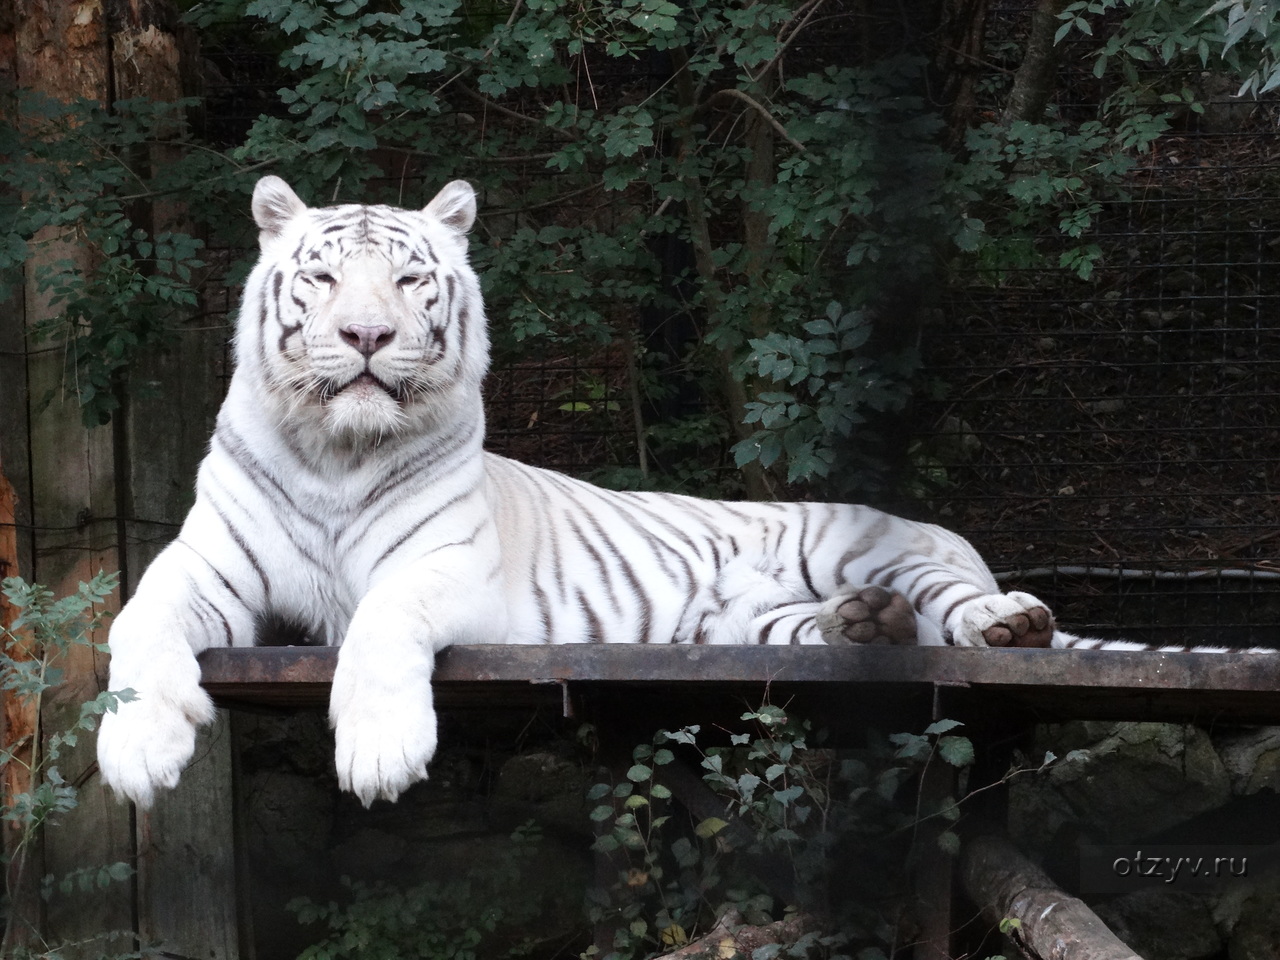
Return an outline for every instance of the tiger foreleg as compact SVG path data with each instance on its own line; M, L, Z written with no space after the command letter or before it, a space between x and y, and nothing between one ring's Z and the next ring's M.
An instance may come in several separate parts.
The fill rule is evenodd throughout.
M330 720L335 732L335 761L340 787L355 794L366 807L378 798L394 800L411 784L427 778L427 767L437 748L437 720L433 705L431 682L436 652L453 643L500 642L507 635L504 598L485 589L487 569L468 570L476 565L462 562L442 571L438 566L410 568L370 590L358 605L339 652L330 699Z
M437 721L433 705L431 683L436 647L422 636L421 624L412 622L412 617L394 609L368 613L368 597L356 614L339 653L330 700L330 720L335 732L335 760L340 788L355 793L366 807L377 797L393 800L411 784L427 778L427 767L437 747Z
M225 602L226 610L215 612L215 604L228 598L206 596L172 553L157 560L113 623L108 639L111 653L109 687L113 692L131 691L131 699L119 701L115 711L103 715L96 745L102 779L117 795L134 801L140 808L150 807L157 789L173 787L194 752L196 728L215 719L214 703L201 687L197 653L211 646L230 643L236 631L253 630L246 613ZM184 547L176 545L168 549L180 555Z
M158 637L181 637L185 624L172 618L128 617L131 607L123 610L111 634L112 657L109 686L112 691L132 691L132 701L118 703L115 711L103 714L96 745L102 780L120 797L130 799L143 809L151 807L156 789L174 787L193 754L197 727L212 722L216 713L211 699L200 686L200 669L193 651L183 646L155 642Z

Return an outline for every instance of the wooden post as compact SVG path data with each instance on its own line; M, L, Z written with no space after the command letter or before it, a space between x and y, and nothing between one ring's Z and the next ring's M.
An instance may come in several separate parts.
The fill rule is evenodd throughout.
M937 818L920 825L916 841L919 846L919 853L913 877L914 912L919 926L919 937L912 951L913 960L950 960L951 918L953 858L940 847L939 838L948 824ZM955 769L935 755L927 763L922 773L919 791L921 808L933 810L955 794Z
M5 475L3 458L0 456L0 580L21 575L17 555L15 492ZM14 698L6 697L4 701L3 720L3 747L8 750L34 732L34 718L28 715L30 711ZM3 792L9 796L25 791L29 784L20 772L22 763L7 766L3 780ZM8 632L17 616L4 595L0 593L0 630ZM15 659L29 659L29 650L15 645L6 651ZM12 824L5 823L6 853ZM23 756L20 752L16 757L21 761Z
M100 571L120 568L114 523L114 465L109 431L88 431L82 424L73 381L65 376L64 353L55 350L27 353L28 406L34 558L28 576L63 596ZM109 62L107 38L99 4L58 0L20 0L14 25L16 75L19 86L61 100L85 98L104 103L109 100ZM133 860L130 812L103 796L94 776L96 765L92 738L84 738L75 748L64 751L57 767L65 780L79 787L79 805L44 836L45 872L61 877L81 867ZM131 929L133 912L131 885L119 882L101 891L48 901L45 936L51 941L85 941L86 954L104 945L94 938L105 931ZM45 696L40 719L43 731L63 730L78 718L80 703L93 697L106 685L106 655L82 646L64 662L65 682ZM46 229L34 241L25 277L24 309L27 328L56 313L34 280L40 267L63 259L88 269L93 256L69 235Z
M0 417L0 579L18 576L31 567L30 537L18 537L18 523L30 529L30 497L25 454L28 447L24 313L22 296L13 295L0 301L0 315L10 322L0 321L0 410L21 412L16 416ZM19 851L20 834L14 821L6 821L1 832L7 867L5 887L9 896L9 924L0 947L0 955L31 943L43 912L34 881L41 875L38 847ZM7 764L0 785L5 797L28 791L32 738L38 734L35 704L20 700L7 691L0 691L0 748L14 751L14 761ZM17 81L16 31L17 11L10 5L0 5L0 83L12 90ZM16 613L0 594L0 636L12 626ZM16 124L15 103L7 98L0 105L0 122ZM15 645L5 650L15 660L30 652ZM10 202L20 199L2 184L0 190Z
M145 942L160 942L167 953L216 960L235 960L239 955L230 724L224 710L213 726L199 734L193 763L184 771L177 790L161 793L152 809L136 815L138 936ZM196 469L205 451L220 398L215 372L225 347L226 331L197 328L180 330L172 347L151 357L136 376L156 386L146 399L126 389L116 420L116 514L120 519L125 598L151 561L176 534L192 502ZM146 97L159 102L173 102L184 96L183 42L175 27L177 17L160 17L163 5L107 0L116 98ZM145 204L135 217L154 231L191 231L185 198L166 198ZM133 160L145 171L176 159L176 148L161 142L151 144Z
M176 349L134 375L159 383L162 400L125 404L108 428L84 428L74 382L56 341L31 351L26 330L55 313L33 279L39 266L65 258L88 270L95 254L76 243L73 236L45 232L36 238L20 304L0 320L0 405L26 413L0 425L0 444L31 469L29 477L16 477L29 495L30 563L23 572L61 596L101 570L122 571L121 601L139 572L174 534L190 502L195 469L210 432L218 385L213 373L225 339L222 331L182 331ZM102 932L137 929L141 939L173 954L232 960L238 957L228 738L222 722L197 746L198 761L184 777L183 786L134 823L133 809L109 795L97 775L94 738L85 738L58 763L61 775L79 789L79 805L45 833L43 872L59 876L80 868L126 861L138 868L135 881L49 902L42 933L49 942L84 941L83 955L99 955ZM165 3L128 0L19 0L11 21L0 13L0 67L21 87L61 100L87 98L104 104L126 97L180 98L181 50ZM40 720L45 731L64 729L86 701L106 687L107 654L83 647L66 665L66 682L46 696ZM169 198L162 204L145 203L130 214L156 230L181 229L182 207ZM148 146L137 159L142 167L168 161L174 147Z

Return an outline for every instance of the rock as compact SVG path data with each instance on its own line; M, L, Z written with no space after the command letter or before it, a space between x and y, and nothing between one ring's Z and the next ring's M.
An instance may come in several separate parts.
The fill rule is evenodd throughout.
M1095 912L1119 938L1141 956L1155 960L1198 960L1219 954L1225 943L1217 928L1209 903L1201 896L1175 890L1147 888L1118 897L1094 908Z
M310 871L318 860L322 860L331 834L333 810L332 792L326 784L299 774L261 770L244 778L245 808L254 811L246 826L247 840L256 860L277 870L286 869L286 865L300 865L301 871Z
M1231 796L1229 775L1205 732L1195 727L1160 723L1115 723L1079 722L1040 728L1037 733L1034 756L1050 749L1059 759L1041 776L1016 779L1010 785L1010 834L1027 851L1041 851L1052 836L1066 824L1073 823L1100 842L1126 841L1157 833L1224 804Z
M241 775L244 843L249 856L248 869L249 895L258 956L296 956L317 934L299 925L297 916L284 905L300 896L326 900L331 892L328 883L329 853L334 811L332 787L322 779L284 770L261 769Z
M325 713L318 711L301 711L288 715L241 713L236 715L235 734L242 769L246 774L259 770L286 771L322 778L330 776L333 765L333 740Z
M1229 776L1232 792L1240 796L1254 794L1264 789L1280 792L1280 726L1268 726L1241 732L1235 732L1214 738L1214 744Z
M492 804L494 815L514 823L532 818L541 824L584 835L590 835L591 823L587 816L585 794L592 781L578 762L550 752L531 752L511 757L500 768Z
M1227 932L1228 957L1232 960L1280 960L1280 882L1280 873L1273 869L1259 878L1233 885L1225 891L1215 908L1215 916L1221 929Z

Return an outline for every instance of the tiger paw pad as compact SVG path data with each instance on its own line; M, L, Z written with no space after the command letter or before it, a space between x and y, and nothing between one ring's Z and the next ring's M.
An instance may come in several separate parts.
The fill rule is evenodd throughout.
M828 644L914 645L917 641L915 613L910 603L902 594L873 585L834 596L826 602L817 619L823 639Z
M1045 607L1037 606L1007 617L1003 622L995 623L981 632L987 645L992 647L1047 648L1051 646L1054 630L1053 617Z

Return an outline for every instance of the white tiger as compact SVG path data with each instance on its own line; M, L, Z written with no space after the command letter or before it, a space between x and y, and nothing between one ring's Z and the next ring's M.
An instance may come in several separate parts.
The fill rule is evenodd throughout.
M101 775L117 792L146 807L159 787L172 787L193 752L195 728L213 718L212 702L201 686L196 654L214 645L252 645L266 624L294 623L314 641L341 645L329 707L340 783L366 803L396 796L426 773L437 743L430 684L435 653L450 644L575 642L811 644L859 641L965 645L1062 646L1098 643L1058 633L1045 606L1028 593L1003 594L975 549L957 534L860 506L794 503L727 503L666 494L615 492L484 452L481 383L488 365L488 341L478 280L468 263L466 235L475 217L475 192L463 180L450 183L421 211L358 205L308 209L283 180L268 175L255 188L252 205L262 254L245 287L235 340L236 369L198 478L195 503L177 538L151 565L110 631L111 689L133 688L138 697L103 719L98 746Z

